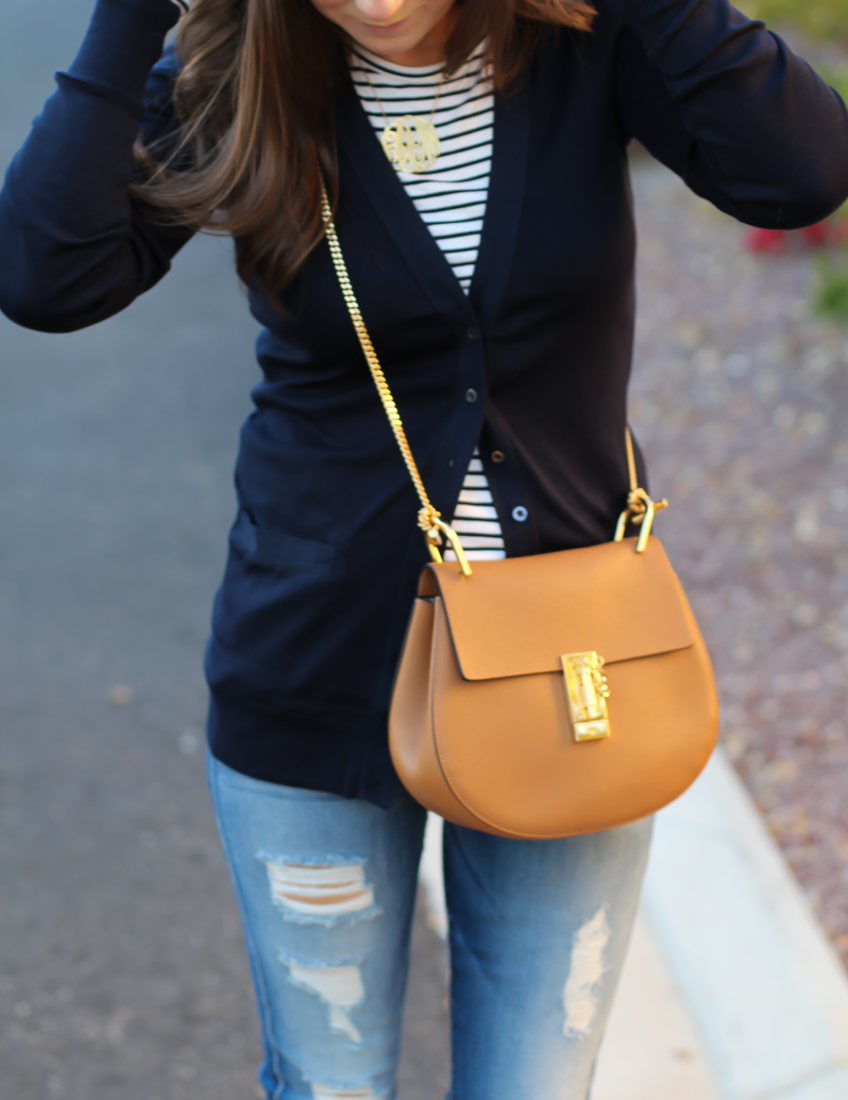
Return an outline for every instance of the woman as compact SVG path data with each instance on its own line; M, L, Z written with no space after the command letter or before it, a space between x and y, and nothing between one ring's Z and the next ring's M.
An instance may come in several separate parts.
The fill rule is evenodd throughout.
M625 149L634 136L716 207L754 226L789 229L821 221L848 195L848 137L844 104L779 39L718 0L444 0L198 0L178 29L176 50L162 44L183 9L171 0L99 0L83 46L10 168L0 203L0 305L12 320L46 332L75 330L115 314L159 280L195 229L231 232L254 316L265 326L256 346L264 375L243 431L237 469L239 507L208 649L210 780L219 826L241 909L265 1040L261 1080L269 1098L393 1097L423 811L397 783L387 751L386 713L417 577L428 553L416 529L417 502L383 415L334 275L319 211L321 180L326 180L354 289L392 386L430 496L455 522L472 556L526 555L608 541L626 496L625 411L632 342L634 234ZM521 842L447 825L444 862L451 925L453 1100L584 1099L631 928L649 843L649 821L561 842ZM410 113L414 143L396 123Z

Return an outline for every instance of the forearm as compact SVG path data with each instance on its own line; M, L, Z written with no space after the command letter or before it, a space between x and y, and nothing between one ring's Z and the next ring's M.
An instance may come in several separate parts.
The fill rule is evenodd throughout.
M640 41L648 61L658 70L678 118L669 118L664 135L660 130L661 109L651 102L648 78L639 79L637 61L623 57L626 88L621 91L621 109L636 136L657 147L663 160L679 160L673 165L693 188L743 220L758 224L792 226L820 220L848 196L848 120L843 102L811 69L758 21L749 20L723 0L615 0L619 15ZM675 122L682 131L673 138Z
M180 13L171 0L98 0L85 40L68 72L57 76L58 89L47 103L10 167L0 199L0 307L18 323L53 331L79 328L117 312L155 282L168 268L171 253L178 247L175 235L160 232L134 214L129 196L134 144L144 112L143 94L149 73L162 51L165 35Z

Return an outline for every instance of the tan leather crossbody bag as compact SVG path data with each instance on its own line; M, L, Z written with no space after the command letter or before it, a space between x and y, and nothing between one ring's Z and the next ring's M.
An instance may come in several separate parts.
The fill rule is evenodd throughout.
M648 816L677 798L699 775L715 746L720 719L710 658L685 595L659 540L650 533L657 504L638 486L629 430L626 437L631 488L613 542L591 547L469 565L458 538L429 501L405 435L401 420L356 302L324 192L322 208L328 242L344 298L395 437L421 503L419 518L433 561L423 571L397 675L388 725L392 758L402 783L421 804L454 823L501 836L538 839L561 837L608 829ZM442 562L442 537L452 545L458 562ZM638 539L622 537L629 520L641 525Z

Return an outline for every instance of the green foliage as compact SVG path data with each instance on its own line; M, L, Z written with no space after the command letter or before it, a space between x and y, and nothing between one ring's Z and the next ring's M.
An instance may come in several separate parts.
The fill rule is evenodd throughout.
M841 258L838 262L826 254L817 258L816 263L819 278L813 294L813 302L816 312L822 315L833 317L844 322L848 322L848 253L844 250Z
M817 70L820 74L840 95L845 102L848 103L848 67L843 65L838 68L834 68L829 66L817 66Z
M769 25L792 24L801 30L816 37L844 39L848 38L848 0L739 0L736 6L750 16L764 19Z

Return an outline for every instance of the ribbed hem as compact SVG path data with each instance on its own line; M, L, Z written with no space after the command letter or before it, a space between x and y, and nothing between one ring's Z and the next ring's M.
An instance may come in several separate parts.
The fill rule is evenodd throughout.
M271 712L251 707L248 701L214 692L210 700L207 732L210 750L215 758L232 769L259 780L365 800L388 809L399 783L388 750L387 715L385 711L355 711L290 709Z

